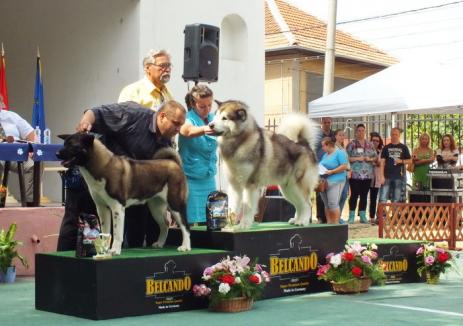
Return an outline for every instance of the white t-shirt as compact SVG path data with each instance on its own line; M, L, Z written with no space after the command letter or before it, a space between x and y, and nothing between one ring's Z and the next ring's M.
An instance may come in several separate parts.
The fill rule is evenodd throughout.
M5 136L12 136L16 139L26 139L27 135L28 135L34 130L30 124L24 119L16 113L11 111L5 110L0 110L0 122L5 132Z

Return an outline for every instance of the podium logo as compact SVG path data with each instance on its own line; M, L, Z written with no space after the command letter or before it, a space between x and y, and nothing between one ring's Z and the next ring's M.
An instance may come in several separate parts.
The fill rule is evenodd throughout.
M146 289L145 293L147 297L151 296L160 297L169 296L173 296L183 294L183 292L190 291L192 286L192 281L190 276L183 271L175 271L176 265L173 260L169 260L164 266L164 272L158 272L153 274L153 276L147 277L145 280Z
M302 273L305 274L310 271L317 269L318 261L318 256L316 251L312 251L309 246L302 246L302 237L298 234L296 234L290 238L289 244L289 248L279 249L277 254L271 254L269 257L269 262L270 274L273 276L290 276L290 274L298 274Z
M385 273L407 272L408 268L408 260L404 256L404 255L399 252L399 248L392 246L390 250L390 255L385 255L378 260L382 267Z

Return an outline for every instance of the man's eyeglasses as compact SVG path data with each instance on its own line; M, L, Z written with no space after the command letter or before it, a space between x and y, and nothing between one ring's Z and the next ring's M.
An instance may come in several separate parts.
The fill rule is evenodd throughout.
M173 67L174 66L170 63L163 63L159 64L151 64L158 67L159 67L164 70L168 69L172 69Z

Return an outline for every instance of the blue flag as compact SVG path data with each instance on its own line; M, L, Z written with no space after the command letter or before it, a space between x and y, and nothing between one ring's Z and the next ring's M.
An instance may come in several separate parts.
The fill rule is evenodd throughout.
M37 57L36 72L35 86L34 101L32 115L32 127L34 128L39 127L41 131L41 137L40 142L43 143L43 132L46 128L45 115L44 106L43 85L41 71L41 67L40 56L39 53Z

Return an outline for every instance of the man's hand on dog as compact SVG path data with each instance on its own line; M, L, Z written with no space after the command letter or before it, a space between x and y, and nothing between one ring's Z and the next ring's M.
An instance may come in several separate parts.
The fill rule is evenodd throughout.
M80 132L88 132L90 131L95 120L95 118L94 114L91 110L87 110L84 114L82 118L76 128L77 131Z

